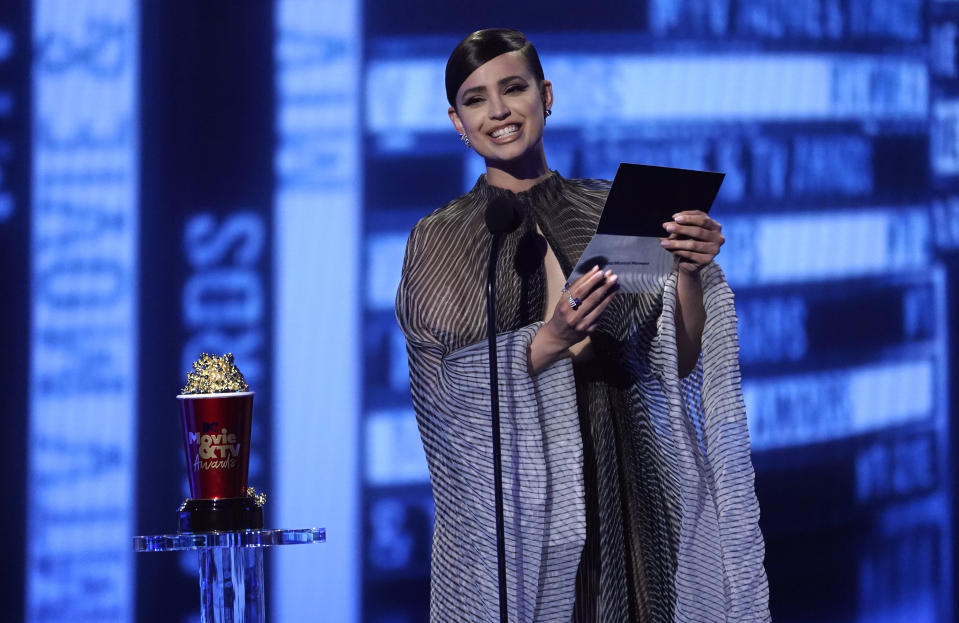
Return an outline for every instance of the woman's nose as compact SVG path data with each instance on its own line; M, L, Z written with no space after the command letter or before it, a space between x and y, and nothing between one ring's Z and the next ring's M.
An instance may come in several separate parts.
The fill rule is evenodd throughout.
M492 97L490 101L489 114L490 118L496 120L502 120L509 116L510 111L505 101L502 97Z

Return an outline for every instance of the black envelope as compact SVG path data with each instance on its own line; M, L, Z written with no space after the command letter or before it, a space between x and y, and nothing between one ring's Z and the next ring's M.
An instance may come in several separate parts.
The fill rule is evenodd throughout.
M660 237L667 235L661 224L672 220L672 214L685 210L700 210L708 213L713 203L725 176L723 173L626 163L620 163L606 202L596 233L603 234Z
M661 287L663 279L672 270L673 256L659 245L659 239L668 235L661 225L672 220L672 214L686 210L700 210L708 213L725 177L722 173L625 163L621 163L608 196L595 234L570 277L571 281L598 264L602 268L609 268L618 274L621 287L626 292L654 291Z

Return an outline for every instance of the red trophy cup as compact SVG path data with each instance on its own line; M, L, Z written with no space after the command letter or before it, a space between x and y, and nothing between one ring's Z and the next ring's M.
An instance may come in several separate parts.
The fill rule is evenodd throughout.
M253 395L233 363L232 354L221 358L203 354L188 377L188 383L179 397L183 435L191 497L179 508L179 532L206 532L263 528L262 498L248 494L247 481L249 464Z

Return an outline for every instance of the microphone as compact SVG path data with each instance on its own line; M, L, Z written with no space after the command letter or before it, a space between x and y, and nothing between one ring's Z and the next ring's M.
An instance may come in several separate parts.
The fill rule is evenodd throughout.
M503 490L502 483L502 471L496 335L495 290L496 264L503 236L513 231L520 225L523 205L515 196L511 194L507 196L497 197L490 202L485 213L486 226L492 235L488 268L486 302L490 379L491 416L495 510L500 616L501 623L508 623Z
M485 214L485 220L487 228L493 235L509 233L516 229L521 222L522 203L514 196L503 196L494 198L487 207Z

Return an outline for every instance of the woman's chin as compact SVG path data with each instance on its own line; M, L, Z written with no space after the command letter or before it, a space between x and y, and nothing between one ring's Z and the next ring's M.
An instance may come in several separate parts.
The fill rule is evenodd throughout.
M537 150L534 146L526 145L519 142L515 142L502 145L497 145L490 148L484 149L485 153L481 153L487 163L496 165L500 168L523 168L528 164L535 163L540 161Z

